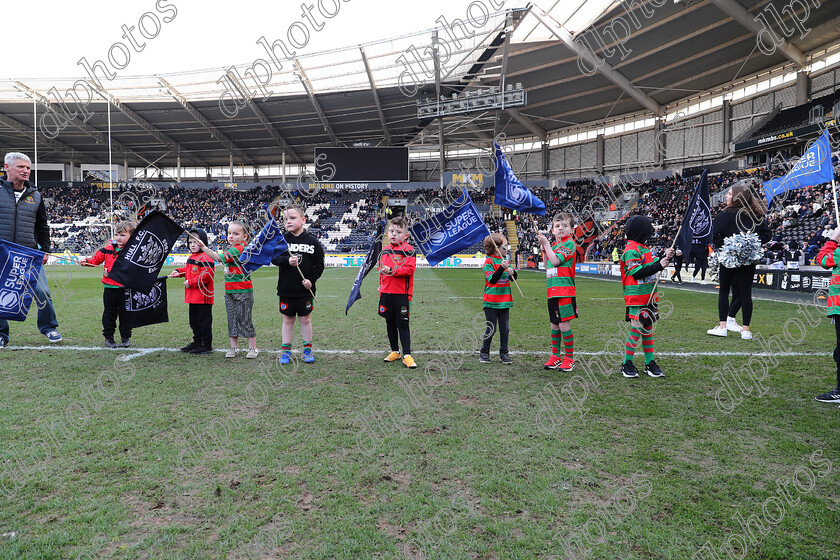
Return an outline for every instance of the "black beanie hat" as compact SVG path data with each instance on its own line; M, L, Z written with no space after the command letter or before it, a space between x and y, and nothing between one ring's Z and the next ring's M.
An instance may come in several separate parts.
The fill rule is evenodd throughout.
M632 216L627 222L624 227L625 234L628 240L631 240L641 244L644 244L653 236L654 230L650 219L643 216Z
M189 232L190 235L194 235L200 239L205 245L209 245L207 233L202 229L191 229Z

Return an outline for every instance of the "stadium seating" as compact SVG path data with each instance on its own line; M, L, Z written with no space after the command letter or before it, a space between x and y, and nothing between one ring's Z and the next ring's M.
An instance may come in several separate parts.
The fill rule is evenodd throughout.
M656 232L652 245L661 247L668 246L679 225L682 213L699 179L675 176L661 180L650 180L639 185L601 185L590 179L571 181L563 187L535 189L535 194L547 203L546 216L535 218L539 231L546 233L550 228L550 219L557 212L571 208L583 219L588 204L599 196L608 209L612 204L623 219L637 213L653 217ZM268 185L251 190L201 189L176 186L160 189L154 197L163 201L165 212L186 227L199 227L206 230L212 247L224 241L227 222L243 218L247 223L261 224L270 201L289 198L289 193L276 186ZM362 252L366 250L377 227L382 191L353 191L340 193L290 193L304 205L310 230L319 237L327 252ZM108 211L112 197L108 191L86 183L69 185L40 187L47 200L55 252L65 251L91 253L108 240ZM768 215L775 240L788 246L792 241L802 246L818 231L830 224L834 215L830 185L820 185L794 191L783 208L772 208ZM751 181L759 191L762 182L785 173L783 168L771 170L760 168L747 171L726 172L709 177L711 196L723 192L738 181ZM130 191L121 190L113 195L116 219L152 209L147 200ZM517 215L515 221L521 254L532 255L537 246L535 229L531 217ZM506 224L498 216L493 216L487 191L472 192L473 199L492 231L506 232ZM612 227L609 232L596 242L591 253L607 258L613 247L622 245L621 227ZM434 197L437 193L425 190L408 193L408 211L414 217L422 217L423 201ZM463 252L470 255L483 250L479 242ZM182 241L174 250L185 251L187 245Z

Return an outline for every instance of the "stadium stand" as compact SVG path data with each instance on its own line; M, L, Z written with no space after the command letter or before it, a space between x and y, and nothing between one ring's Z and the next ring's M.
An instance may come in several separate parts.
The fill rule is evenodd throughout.
M200 227L206 230L214 247L224 240L226 224L237 218L253 224L260 224L271 201L288 195L304 204L310 230L319 237L328 252L361 252L366 250L377 227L377 217L382 211L381 197L388 191L317 192L313 194L289 193L279 186L266 185L250 190L210 189L171 186L159 189L154 197L173 219L189 227ZM652 245L661 248L669 245L680 223L684 209L699 178L675 175L665 179L652 179L640 184L604 185L593 179L570 180L565 187L533 190L547 205L547 216L537 218L538 228L545 233L550 227L550 217L558 212L571 209L582 219L588 204L601 197L599 207L614 208L620 218L616 223L602 223L603 234L590 248L589 259L606 260L614 247L621 247L621 226L627 218L639 214L652 216L656 232ZM108 190L87 184L40 187L47 198L54 242L59 249L90 254L106 240L110 194ZM813 236L835 226L830 183L796 190L781 208L774 207L768 215L776 243L787 248L793 244L804 252L812 243ZM784 167L758 168L709 175L711 199L720 205L725 191L737 182L748 181L759 193L762 182L785 173ZM513 216L518 244L519 255L535 255L536 235L531 217ZM470 191L490 230L507 232L506 221L490 207L490 189ZM125 216L148 211L152 207L134 208L140 202L127 189L114 193L115 215ZM408 202L409 211L416 219L423 202L442 194L433 190L423 189L410 192ZM477 243L464 253L475 253L482 249ZM177 252L187 250L184 244L175 247Z

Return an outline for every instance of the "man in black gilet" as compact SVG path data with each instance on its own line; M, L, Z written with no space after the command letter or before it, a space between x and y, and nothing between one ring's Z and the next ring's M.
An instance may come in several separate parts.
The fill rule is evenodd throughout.
M16 243L45 253L42 263L46 264L51 247L49 226L44 203L40 192L29 181L31 162L29 157L19 152L9 152L4 159L5 180L0 180L0 239ZM63 339L56 329L58 325L43 267L35 290L33 304L38 306L37 323L39 331L46 336L51 343L59 342ZM9 325L7 320L0 318L0 349L9 343Z

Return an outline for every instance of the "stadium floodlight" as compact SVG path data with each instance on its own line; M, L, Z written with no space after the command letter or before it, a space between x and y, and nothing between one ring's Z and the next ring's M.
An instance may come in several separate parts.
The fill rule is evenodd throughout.
M503 109L527 105L527 93L520 82L515 84L507 84L505 91L493 85L489 89L467 90L459 93L454 93L449 97L443 95L438 99L430 99L426 98L417 102L417 119L425 119L497 109Z

